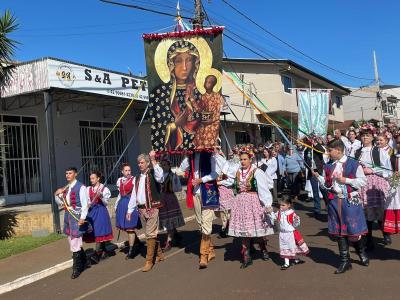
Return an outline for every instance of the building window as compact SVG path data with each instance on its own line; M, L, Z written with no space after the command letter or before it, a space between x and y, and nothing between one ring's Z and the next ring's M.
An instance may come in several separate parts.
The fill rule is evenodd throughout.
M250 136L247 132L243 131L236 131L235 134L235 143L238 144L246 144L250 143Z
M93 170L97 170L101 172L106 180L110 175L110 173L125 147L125 144L122 124L119 124L103 145L102 143L115 124L114 123L106 122L79 121L80 131L81 151L82 165L84 165L82 176L84 184L89 184L88 180L90 175L89 173ZM110 178L109 182L116 182L119 175L119 168L115 168L114 172ZM125 157L120 161L126 161L126 157Z
M292 80L292 78L288 76L284 75L282 75L282 82L284 87L284 91L287 93L292 93L292 92L291 88L293 87Z
M343 105L342 98L341 96L335 96L335 101L337 108L339 108Z
M0 115L0 140L1 156L0 175L2 178L0 186L0 196L27 194L41 192L41 171L38 134L38 126L36 117L24 117L18 116Z

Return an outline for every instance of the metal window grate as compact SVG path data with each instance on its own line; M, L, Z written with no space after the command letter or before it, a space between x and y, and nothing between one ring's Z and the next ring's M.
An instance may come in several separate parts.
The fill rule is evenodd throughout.
M42 192L41 184L40 157L39 151L38 130L37 119L34 117L26 117L1 115L1 125L2 131L0 132L1 162L0 174L2 178L0 188L0 196L25 194Z
M108 139L96 153L96 149L100 146L102 142L109 133L114 124L105 122L100 122L80 121L80 133L81 149L82 165L87 162L82 172L83 176L83 181L85 184L89 184L89 180L90 172L96 170L100 171L106 179L110 176L109 172L113 169L114 165L117 161L125 146L123 129L120 123ZM119 168L116 168L113 173L108 183L115 183L119 176ZM121 161L126 161L126 156Z

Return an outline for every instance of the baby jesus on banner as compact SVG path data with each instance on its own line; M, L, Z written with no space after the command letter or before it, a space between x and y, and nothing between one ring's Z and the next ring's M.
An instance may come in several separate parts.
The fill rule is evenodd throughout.
M217 144L217 140L219 135L220 115L221 108L223 101L221 94L218 92L213 92L213 89L217 83L217 78L213 75L208 75L205 79L204 85L205 93L201 97L201 101L195 102L193 98L189 96L190 105L194 110L196 112L201 113L201 123L196 129L193 142L196 150L213 149Z

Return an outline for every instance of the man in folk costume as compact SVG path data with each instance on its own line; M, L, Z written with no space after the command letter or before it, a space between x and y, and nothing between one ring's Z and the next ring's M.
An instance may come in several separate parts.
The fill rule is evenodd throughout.
M83 234L88 230L87 225L88 225L85 221L88 211L88 197L85 186L80 182L76 180L77 174L77 170L75 167L71 167L66 170L65 174L68 183L67 186L57 189L54 194L55 196L55 200L59 205L64 207L65 212L64 217L63 233L67 236L73 260L73 268L71 278L74 279L78 277L85 268L86 264L86 255L82 247L83 243L82 238Z
M384 208L388 193L389 185L387 179L392 173L390 157L386 151L380 148L373 146L372 142L375 129L372 125L366 124L361 127L361 138L363 145L363 147L355 152L355 157L363 167L367 180L366 186L361 189L360 193L363 203L368 226L367 247L371 251L374 247L372 232L373 224L376 220L383 231L383 218ZM391 237L383 232L386 241Z
M187 204L188 208L194 208L195 212L196 220L200 228L202 235L200 247L200 253L199 268L202 269L206 268L209 262L215 258L215 253L213 244L211 238L212 228L212 224L215 217L214 210L219 207L219 198L218 187L216 181L218 174L216 171L216 165L215 154L210 152L195 152L183 160L179 168L179 172L183 173L188 171L189 175L187 190Z
M350 260L349 246L349 242L352 241L360 258L362 265L369 266L369 259L365 251L365 239L364 235L368 232L362 205L358 190L365 185L367 181L362 168L356 160L348 158L344 153L345 149L344 143L340 140L333 140L328 145L328 149L332 162L327 164L324 168L324 176L321 176L317 173L313 171L313 175L320 179L321 187L327 191L328 197L328 231L330 235L337 238L341 262L334 274L340 274L352 268Z
M133 190L128 206L128 211L126 217L129 221L136 207L139 211L141 221L145 232L147 247L146 261L142 271L147 272L151 270L154 264L154 260L157 262L164 260L164 255L161 248L160 243L157 239L159 224L159 209L161 205L161 189L160 185L163 181L163 170L159 165L156 160L154 151L151 151L149 155L145 154L138 155L137 161L140 172L140 174L135 177L135 187ZM151 162L152 168L149 167Z

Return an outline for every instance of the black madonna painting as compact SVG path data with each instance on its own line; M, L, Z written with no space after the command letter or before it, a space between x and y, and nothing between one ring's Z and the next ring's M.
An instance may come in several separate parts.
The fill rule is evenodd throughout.
M144 34L149 96L149 113L151 121L151 138L153 150L158 152L179 153L184 153L188 151L198 151L213 150L217 144L220 122L220 113L223 100L221 93L222 79L222 26L204 29L198 29L191 31L174 32L161 34Z

